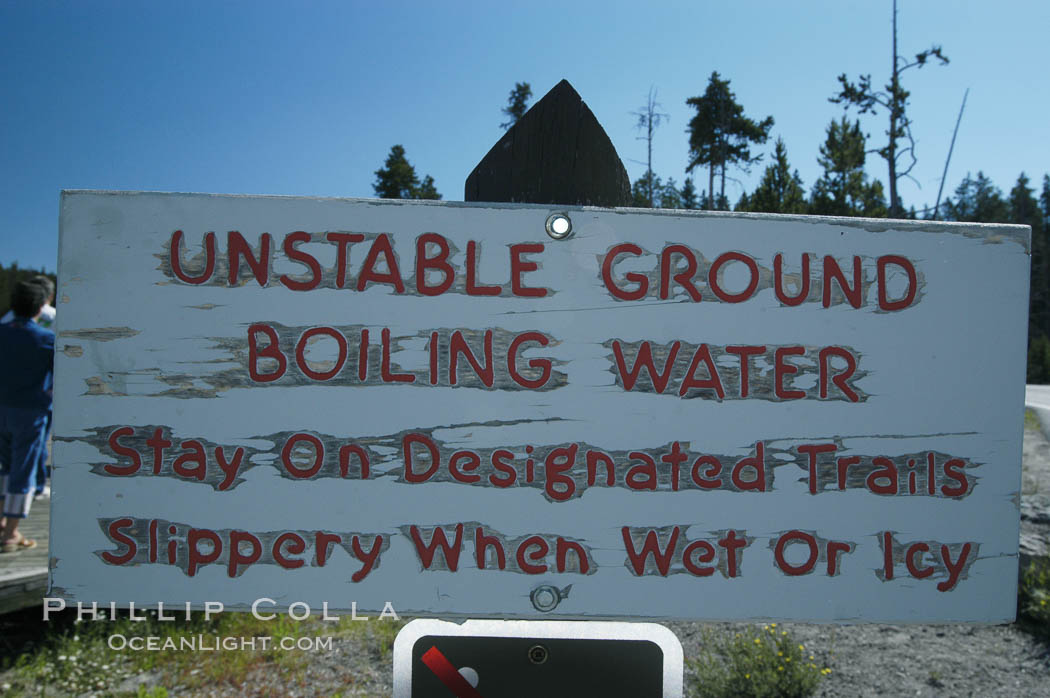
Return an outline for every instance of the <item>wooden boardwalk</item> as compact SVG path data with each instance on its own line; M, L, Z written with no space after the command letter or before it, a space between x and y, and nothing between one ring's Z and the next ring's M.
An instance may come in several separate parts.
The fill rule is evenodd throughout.
M28 518L20 524L19 529L26 537L37 541L38 545L35 549L14 553L0 554L0 614L6 613L28 607L41 604L46 591L49 550L49 531L50 497L34 501Z

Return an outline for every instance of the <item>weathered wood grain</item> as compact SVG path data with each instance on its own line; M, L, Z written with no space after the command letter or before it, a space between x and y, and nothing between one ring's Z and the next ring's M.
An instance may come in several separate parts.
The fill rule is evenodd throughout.
M495 202L517 202L604 206L625 206L630 204L630 185L625 168L603 129L580 96L567 80L562 80L524 114L496 143L468 176L465 185L464 201Z

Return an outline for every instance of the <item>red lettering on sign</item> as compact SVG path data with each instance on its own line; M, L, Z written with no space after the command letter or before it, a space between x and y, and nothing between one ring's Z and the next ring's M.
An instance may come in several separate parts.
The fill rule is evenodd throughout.
M738 355L740 359L740 398L746 398L749 394L749 357L762 355L766 350L766 346L762 345L736 345L734 346L726 346L725 351L731 354Z
M457 571L463 533L463 524L456 524L454 542L450 545L442 527L435 527L429 544L424 544L419 528L413 524L410 528L410 536L413 541L418 556L424 569L430 569L433 563L434 554L440 549L449 570L453 572Z
M406 482L415 483L425 482L436 473L440 465L439 450L432 440L423 434L417 433L405 434L402 440L402 447L404 467L404 478ZM413 469L413 462L414 458L412 444L422 444L430 454L430 465L424 473L418 475Z
M625 483L631 490L647 490L656 491L658 483L656 463L652 457L645 452L637 451L629 452L629 458L642 461L640 465L635 465L628 470L625 477Z
M819 375L820 397L825 400L828 396L828 380L830 372L830 356L836 356L846 360L847 366L844 371L831 377L831 380L851 402L858 402L859 398L857 393L849 386L847 382L857 368L857 361L850 351L840 347L830 346L819 350Z
M959 484L955 486L944 485L940 488L944 495L950 497L960 497L966 494L969 489L969 483L963 470L965 463L962 459L952 458L943 465L945 475Z
M619 340L612 340L612 347L622 384L625 390L629 391L633 389L643 367L647 372L655 390L659 393L663 393L670 379L674 363L681 344L679 341L675 341L671 347L662 372L658 372L655 366L651 347L649 341L643 341L638 349L632 369L628 372L623 352Z
M449 348L449 384L453 386L457 385L458 379L457 372L458 358L461 354L467 359L475 373L486 387L492 387L494 382L493 345L493 333L490 329L485 331L484 338L484 346L485 362L484 367L476 358L463 336L461 331L457 330L451 334Z
M629 272L624 276L627 281L638 285L634 291L627 291L616 286L612 271L616 258L622 254L628 254L639 256L643 253L642 249L631 243L622 243L611 248L604 258L602 266L602 277L607 290L616 298L629 301L643 298L648 291L649 280L646 275L634 272Z
M240 261L243 257L260 287L266 287L268 282L272 237L269 233L261 234L260 253L257 259L251 247L238 231L229 231L227 253L229 265L228 282L230 287L239 285Z
M764 461L764 443L760 441L756 445L756 455L752 457L746 457L737 462L733 469L731 476L733 484L742 491L751 490L762 492L766 491L766 483ZM745 468L751 468L756 472L753 480L744 480L742 475Z
M328 559L329 551L331 545L341 543L342 539L340 535L328 533L321 531L315 531L315 562L317 567L324 567Z
M391 334L389 328L383 328L381 332L381 343L382 355L380 376L384 382L404 382L411 383L415 381L415 376L411 374L399 374L391 372Z
M497 536L490 536L484 535L482 526L478 526L475 530L475 551L476 563L478 570L485 569L486 550L490 546L494 548L496 552L497 564L498 569L504 570L506 566L505 552L502 544L500 540Z
M705 577L714 574L715 568L711 567L701 567L694 562L693 557L697 550L702 550L696 559L698 562L705 563L711 562L714 558L716 553L715 548L709 542L702 540L697 540L689 544L683 551L683 565L689 572L695 576Z
M134 521L130 518L125 517L112 521L109 525L107 529L108 536L116 542L122 545L125 549L123 553L119 555L107 551L101 552L101 557L108 563L114 565L121 565L125 564L133 559L137 553L137 545L134 539L122 533L122 529L127 528L133 525Z
M164 450L172 445L171 441L163 437L163 429L159 427L154 430L151 437L146 440L146 445L152 449L153 453L153 462L152 471L154 475L160 475L164 454Z
M282 549L287 542L288 544L287 549L290 554L302 554L306 549L306 543L303 538L296 533L292 532L285 532L278 536L275 540L272 546L272 555L277 564L286 569L296 569L301 567L306 563L303 559L287 558Z
M721 487L722 483L720 478L722 469L722 465L719 459L712 455L702 455L695 460L692 466L691 473L691 477L694 483L702 489L715 489ZM700 472L700 467L706 465L707 469L702 478Z
M798 453L808 454L809 490L811 494L816 494L819 488L817 467L818 465L818 455L822 453L833 453L837 451L837 446L834 444L804 444L797 447ZM842 481L842 471L840 465L839 478L840 484Z
M541 253L544 251L544 245L540 243L510 245L512 293L516 296L523 297L544 297L548 294L546 288L525 287L522 277L525 273L539 269L538 262L524 260L521 255Z
M826 255L824 259L823 272L823 306L826 308L830 307L832 294L831 282L834 280L839 286L849 303L855 308L860 308L863 301L863 293L861 260L859 256L853 256L853 286L850 287L837 261L831 255Z
M579 444L572 444L571 446L554 448L548 453L544 462L545 472L545 482L544 486L546 494L556 501L565 501L571 499L576 489L576 484L572 477L562 474L572 470L575 464Z
M481 463L480 457L476 453L469 451L457 451L450 458L448 468L453 479L457 481L469 484L481 481L481 476L469 473L479 467ZM464 473L460 469L459 461L466 461L466 464L462 466Z
M186 283L197 285L206 283L211 277L214 272L216 259L215 244L215 236L214 232L205 233L204 242L205 266L203 271L197 276L189 276L183 272L180 256L180 252L183 235L183 230L176 230L171 238L169 259L172 271L177 278Z
M777 566L787 575L796 576L807 574L812 571L819 557L819 549L815 538L810 534L797 530L793 530L779 537L775 546L774 555ZM784 550L788 543L798 541L806 544L809 548L809 555L804 563L798 565L794 565L788 562L784 556Z
M353 535L351 542L351 546L355 556L363 563L362 568L351 576L351 581L356 583L365 578L373 568L378 561L378 558L382 549L383 535L376 535L371 549L367 552L363 550L359 536Z
M735 530L729 530L725 538L718 541L719 546L723 547L726 551L727 555L727 574L729 578L737 577L739 564L737 558L737 551L745 547L749 544L745 537L739 537Z
M573 551L577 557L580 574L587 574L590 568L587 554L583 546L578 543L566 540L559 536L556 541L556 568L559 573L565 572L566 568L566 558L569 550Z
M295 348L297 366L304 375L313 380L325 381L335 377L343 369L348 353L348 343L343 334L334 328L330 327L314 327L303 332ZM332 368L327 371L314 371L307 362L305 356L305 350L310 340L314 337L323 335L331 337L336 340L338 351L337 357Z
M308 253L299 250L294 246L298 243L303 243L311 241L311 235L304 231L296 231L286 236L283 243L283 249L286 256L290 259L307 267L311 273L310 279L306 281L298 281L285 274L280 277L281 284L293 291L307 291L316 288L322 280L322 271L318 260Z
M131 459L131 464L122 466L111 464L104 465L104 470L110 474L120 476L127 476L135 474L141 466L141 460L137 451L131 448L124 446L119 443L119 438L133 436L135 432L132 427L125 426L114 430L110 435L108 439L108 444L111 450L118 456L122 456Z
M679 396L685 396L690 389L713 389L720 400L725 398L725 392L721 380L711 356L707 343L702 343L697 349L682 381L679 391ZM708 373L708 378L700 380L695 376L695 372L702 360ZM669 358L668 365L674 362Z
M323 442L317 437L311 434L299 432L289 436L282 449L281 460L285 469L293 478L302 479L311 478L319 472L323 464L325 448ZM306 468L301 468L292 462L291 457L292 451L299 442L306 442L312 445L314 453L314 461L312 465Z
M805 397L805 392L801 390L789 390L784 388L784 377L798 372L799 367L787 362L786 357L796 355L800 356L805 354L805 348L801 346L779 347L774 353L774 391L776 396L782 400L801 399Z
M529 379L519 373L517 366L517 353L524 342L534 341L545 347L549 344L548 338L540 332L526 332L516 336L509 346L507 358L508 372L515 383L529 389L537 389L545 385L550 378L552 371L552 362L548 359L529 359L527 363L530 368L539 369L541 373L537 379Z
M926 543L921 542L910 545L906 553L905 561L908 571L913 577L921 579L930 576L936 570L932 567L924 567L920 568L915 559L916 554L921 554L929 551L929 547Z
M692 250L683 245L676 244L665 247L661 253L660 261L661 265L660 299L668 299L670 282L672 278L672 257L677 254L684 257L687 261L687 269L677 271L673 276L673 280L679 283L689 294L694 302L699 302L703 299L700 292L693 283L693 277L697 270L697 262Z
M914 267L909 260L901 256L893 255L888 255L877 258L878 295L878 302L881 309L889 311L894 311L906 308L912 304L916 296L918 285L917 275ZM908 290L903 298L893 301L888 300L886 288L887 283L886 276L886 267L890 264L903 268L908 277Z
M183 452L173 461L172 469L178 476L204 481L207 474L207 458L205 448L200 441L193 439L183 441L179 444ZM196 463L195 467L187 467L187 463Z
M346 478L348 473L350 457L352 455L356 455L358 459L361 480L369 479L370 473L370 460L367 451L357 444L348 444L341 447L339 451L339 462L340 474L342 478Z
M224 474L224 480L217 486L220 491L228 489L234 482L243 458L245 451L243 447L237 447L234 453L234 457L228 461L222 446L216 446L214 452L217 463Z
M881 466L880 468L871 472L866 479L865 483L869 490L876 494L890 495L894 495L898 494L898 471L896 466L893 461L885 457L876 457L872 459L872 464ZM885 480L885 484L878 484L879 479Z
M519 544L516 554L516 560L519 568L527 574L544 574L549 567L545 564L531 564L544 560L550 549L546 540L540 536L535 535L527 538ZM529 548L537 548L533 551L529 551Z
M229 535L229 552L227 569L229 577L237 577L239 572L238 566L248 566L255 563L261 558L262 546L258 538L251 533L242 531L232 530ZM251 551L246 554L242 552L241 543L248 543Z
M796 296L788 296L784 286L783 263L783 255L779 253L774 256L774 290L777 298L784 306L798 306L806 300L809 294L810 284L810 261L808 254L803 254L801 258L801 272L799 276L799 290Z
M514 454L508 450L504 449L498 449L493 451L490 457L490 462L494 469L505 475L502 479L494 474L489 475L489 482L494 486L502 488L510 487L516 482L517 476L517 472L512 463L507 461L513 460Z
M223 548L221 537L211 529L200 529L190 528L187 537L187 574L191 577L195 576L199 567L216 561L221 555ZM211 551L207 553L202 552L200 544L203 540L211 543Z
M467 242L466 261L466 294L472 296L498 296L503 289L499 286L477 284L477 248L479 244L472 240Z
M252 381L261 383L272 382L277 380L283 376L287 368L287 361L279 346L279 338L277 332L270 326L260 323L256 323L249 326L248 331L249 357L248 362L249 374ZM264 373L259 370L259 359L275 359L278 365L272 372ZM269 341L269 345L260 350L257 337L259 333L265 334Z
M384 233L376 237L371 246L358 276L357 291L364 291L369 283L390 284L398 294L404 293L404 285L400 273L396 257L388 235ZM380 255L382 255L387 268L386 272L379 271L376 267Z
M586 456L587 478L588 486L594 486L597 478L597 467L599 462L605 465L606 471L606 486L614 486L615 482L615 464L612 458L607 454L599 450L587 450Z
M709 271L708 282L710 288L720 300L730 303L738 303L748 300L758 287L759 279L759 271L756 262L750 257L738 252L726 252L719 256L712 264ZM723 290L719 278L719 272L722 266L731 261L740 262L747 266L750 276L748 284L744 291L734 294L729 293Z
M427 296L434 296L442 294L452 286L455 278L455 270L447 261L450 254L450 248L446 239L441 235L434 233L424 233L416 239L416 287L421 294ZM433 287L427 283L427 270L435 270L442 273L442 281ZM427 257L428 244L437 246L439 251L435 257Z
M351 244L364 241L364 235L360 234L330 232L325 235L328 241L337 243L337 273L336 282L337 288L341 289L345 287L347 275L346 272L347 268L348 250Z
M630 529L622 526L622 534L630 563L636 576L641 576L645 573L646 560L651 556L661 576L667 576L680 532L679 526L674 526L665 548L661 550L658 534L653 530L648 530L640 553L636 550Z

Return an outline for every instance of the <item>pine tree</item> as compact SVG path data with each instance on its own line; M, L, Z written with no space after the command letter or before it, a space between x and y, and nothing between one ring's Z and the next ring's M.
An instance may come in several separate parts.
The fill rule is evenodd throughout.
M833 120L828 127L825 143L821 145L818 162L824 170L823 174L814 186L810 207L812 214L823 215L882 217L886 215L886 206L881 183L876 180L869 184L864 170L866 139L859 126L859 120L851 124L845 116L839 121Z
M968 173L955 191L955 199L948 198L943 205L942 219L949 221L986 222L1008 222L1010 218L1009 206L1003 198L1002 193L980 170L975 179Z
M662 190L663 186L661 178L650 170L649 170L632 184L632 206L640 208L652 208L651 202L656 201L656 193Z
M735 94L729 89L730 81L720 79L718 72L713 72L703 96L687 99L687 105L694 107L697 113L690 122L688 127L690 152L687 173L699 165L708 165L709 182L707 201L720 203L725 201L726 166L735 165L747 171L749 165L761 159L761 155L753 158L749 149L752 143L764 143L774 122L771 115L758 123L744 115L744 107L736 102ZM716 171L720 173L721 183L719 198L715 199L714 182Z
M688 210L696 210L699 206L699 202L697 196L697 192L694 184L692 178L687 177L680 192L680 196L682 204L682 208Z
M683 208L681 196L676 184L674 178L669 178L660 191L659 207L666 209L679 209Z
M1028 177L1022 172L1009 195L1010 222L1031 226L1031 261L1028 336L1030 345L1033 339L1050 334L1050 304L1047 250L1043 216Z
M763 177L758 186L749 198L747 211L757 212L803 214L807 213L807 204L802 182L797 170L792 173L787 160L786 149L782 140L778 138L773 155L773 162L766 167Z
M440 200L442 197L436 189L434 180L431 175L426 175L422 183L413 194L412 198L416 199L431 200Z
M401 145L393 145L382 169L375 171L376 179L372 186L378 198L399 199L440 199L441 195L437 191L433 178L428 174L421 185L414 169L405 156L405 148Z
M516 83L514 88L510 93L508 97L508 105L501 110L510 119L500 125L502 129L508 129L516 123L524 114L527 110L527 102L532 95L531 86L528 82Z

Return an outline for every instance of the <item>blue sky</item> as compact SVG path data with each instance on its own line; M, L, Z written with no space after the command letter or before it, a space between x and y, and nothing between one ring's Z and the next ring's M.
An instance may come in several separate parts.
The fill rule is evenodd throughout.
M465 177L501 134L502 108L515 81L530 81L537 99L564 77L571 81L607 131L633 180L644 172L645 149L631 113L643 105L651 85L669 119L656 133L653 170L682 183L687 162L688 97L702 94L712 70L722 73L751 117L774 116L773 139L781 137L808 190L820 173L816 159L828 122L843 110L828 102L839 74L871 73L875 84L885 84L890 68L891 1L599 2L175 2L0 0L0 218L0 263L56 269L59 191L74 188L371 197L374 175L394 143L402 144L420 176L431 174L445 200L461 200ZM1050 167L1045 38L1050 27L1050 2L900 0L899 45L905 56L939 43L952 63L905 73L920 161L900 190L906 205L933 204L963 92L971 90L947 180L947 193L969 172L984 171L1006 193L1024 170L1038 187ZM755 186L763 165L727 184L730 201ZM868 116L862 121L873 145L882 145L886 118ZM885 163L872 154L868 172L886 183Z

